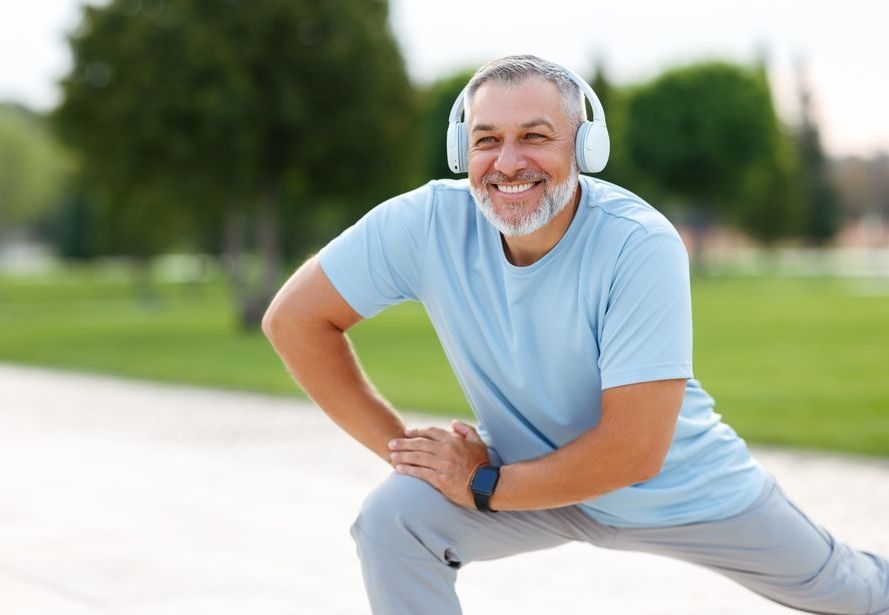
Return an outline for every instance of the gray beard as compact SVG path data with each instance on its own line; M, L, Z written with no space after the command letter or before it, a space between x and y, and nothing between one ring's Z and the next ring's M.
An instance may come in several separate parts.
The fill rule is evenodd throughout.
M516 220L507 221L498 217L494 210L487 187L491 183L499 183L483 178L478 187L471 187L471 192L476 203L486 219L503 235L509 237L528 235L544 227L550 222L568 205L578 184L579 175L575 164L572 163L569 175L564 182L550 186L544 185L544 192L536 210Z

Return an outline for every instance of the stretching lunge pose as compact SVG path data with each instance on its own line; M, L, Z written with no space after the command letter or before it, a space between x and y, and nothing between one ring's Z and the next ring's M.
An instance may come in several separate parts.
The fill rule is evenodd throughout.
M713 400L692 377L692 331L687 254L674 228L662 215L628 190L578 173L600 171L608 159L609 145L603 110L589 86L570 71L530 55L501 58L480 68L454 104L447 133L451 170L468 173L468 181L438 180L379 205L303 265L282 288L269 308L262 327L291 373L313 399L343 429L394 467L394 472L369 495L353 527L373 613L438 615L461 612L454 585L458 569L467 563L577 541L674 557L710 568L779 603L816 613L861 614L889 613L889 560L847 547L801 513L750 455L743 441L713 411ZM455 421L450 429L406 429L398 414L364 377L344 333L354 324L406 299L423 303L478 422L479 429ZM587 122L584 98L589 100L594 118Z

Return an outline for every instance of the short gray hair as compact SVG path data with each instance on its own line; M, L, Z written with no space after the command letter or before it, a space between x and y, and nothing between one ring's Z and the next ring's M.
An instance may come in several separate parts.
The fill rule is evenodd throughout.
M573 126L578 126L587 118L584 94L565 68L559 65L532 55L511 55L494 60L480 67L470 80L466 88L465 101L465 109L469 108L471 96L487 81L498 81L511 84L518 84L530 77L541 77L554 84L560 93L562 110Z

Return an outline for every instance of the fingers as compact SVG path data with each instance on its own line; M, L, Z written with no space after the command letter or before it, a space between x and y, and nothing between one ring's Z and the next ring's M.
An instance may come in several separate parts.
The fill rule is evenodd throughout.
M451 424L453 431L470 441L477 442L481 442L481 439L476 430L472 426L457 420L453 420Z
M429 428L417 429L408 429L405 431L405 435L410 438L426 438L437 441L443 441L450 435L448 431L435 427L427 427Z
M432 452L438 450L440 445L439 442L426 438L420 437L409 437L405 438L398 438L390 441L388 446L391 451L415 451Z
M448 431L435 427L405 430L403 437L389 441L390 457L391 463L398 474L410 476L423 480L438 490L453 502L461 506L469 507L473 506L472 496L468 487L473 469L487 462L488 453L485 445L473 427L455 420L451 426L453 431Z
M452 433L436 427L420 428L410 428L405 430L405 438L425 438L435 441L445 441ZM474 427L470 425L457 420L452 420L451 425L453 432L473 441L479 442L481 439Z
M409 451L407 452L393 452L390 456L391 461L396 467L401 466L418 466L437 470L444 464L441 458L433 454L426 452Z
M457 420L452 420L451 423L452 430L456 433L466 438L469 434L469 426Z
M400 474L411 476L421 479L440 490L439 484L438 475L434 470L419 466L403 465L399 465L395 467L396 472Z

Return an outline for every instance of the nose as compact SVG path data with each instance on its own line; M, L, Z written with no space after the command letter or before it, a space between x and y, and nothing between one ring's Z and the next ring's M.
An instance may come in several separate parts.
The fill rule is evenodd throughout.
M504 141L501 145L500 150L494 164L494 169L508 176L512 176L517 172L527 167L527 162L521 147L517 144L509 141Z

